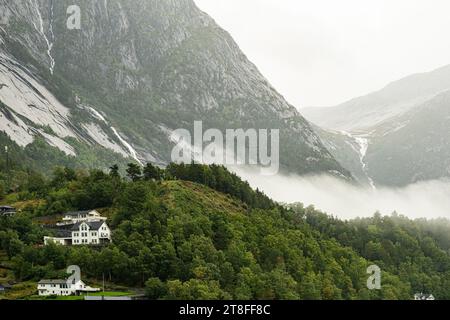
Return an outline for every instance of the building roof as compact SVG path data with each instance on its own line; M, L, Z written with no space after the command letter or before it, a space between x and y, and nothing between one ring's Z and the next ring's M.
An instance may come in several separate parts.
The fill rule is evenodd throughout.
M0 214L3 216L11 215L15 215L16 213L16 211L0 211Z
M0 206L0 210L14 210L16 209L10 206Z
M428 294L419 293L415 294L415 298L419 300L434 300L434 296L432 294Z
M66 284L69 282L66 280L42 280L37 283L41 285L50 284Z
M99 230L105 223L105 221L94 221L90 222L79 222L73 225L72 230L72 231L76 231L79 230L81 224L86 224L88 225L90 230Z
M55 238L71 238L71 231L72 225L67 225L69 226L63 225L56 227L47 227L46 230L51 231Z
M61 238L71 238L72 235L70 230L58 229L59 230L55 230L56 237Z
M63 215L65 216L69 216L76 217L80 215L84 215L88 214L93 211L95 210L84 210L82 211L78 211L68 212Z
M16 213L16 209L12 207L8 206L0 206L0 213L5 214L12 214Z

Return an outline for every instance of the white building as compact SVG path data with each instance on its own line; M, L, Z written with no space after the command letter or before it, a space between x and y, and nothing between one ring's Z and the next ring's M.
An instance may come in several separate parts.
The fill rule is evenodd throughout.
M102 221L106 221L107 219L106 217L102 217L96 210L88 210L84 211L80 211L72 212L65 213L61 223L56 224L59 226L61 226L73 224L80 222Z
M62 245L99 245L109 243L111 242L111 231L106 222L104 221L94 221L90 222L80 222L76 223L71 226L70 230L60 230L56 233L60 233L55 237L44 237L44 244L48 245L51 243Z
M58 296L62 296L79 295L83 293L89 293L98 292L101 290L98 288L94 288L87 286L84 282L80 280L74 283L67 280L41 280L38 284L38 292L39 296L50 296L54 295Z
M50 243L68 246L71 245L99 245L111 242L111 231L106 222L107 218L102 216L95 210L91 210L89 211L82 211L66 213L63 218L63 222L56 225L60 229L53 230L56 236L48 236L44 237L44 244L49 245Z
M428 294L419 293L415 294L414 299L415 300L425 300L434 301L435 299L435 298L432 294Z
M72 245L72 231L70 230L55 230L56 236L53 237L49 236L44 237L44 243L45 245L49 245L50 243L67 246Z
M95 245L107 243L111 242L111 232L108 226L105 221L95 221L93 222L80 222L74 225L72 229L72 245Z
M16 214L16 212L15 208L8 206L0 206L0 216L9 217L10 217Z

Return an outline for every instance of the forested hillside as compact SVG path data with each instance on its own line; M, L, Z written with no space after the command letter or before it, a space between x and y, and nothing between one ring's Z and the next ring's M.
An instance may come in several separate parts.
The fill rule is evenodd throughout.
M314 210L297 205L287 208L277 204L221 166L171 165L164 170L149 165L144 168L130 164L126 169L127 177L120 176L121 167L113 166L109 172L95 171L77 171L67 168L56 168L50 179L33 172L16 170L13 174L21 177L23 183L11 190L4 188L0 203L13 205L22 210L15 217L0 219L0 266L7 265L16 282L36 282L44 278L63 277L66 266L75 264L80 266L84 277L98 282L104 277L108 282L131 288L144 288L148 297L154 299L411 299L416 292L431 292L439 299L450 298L450 271L448 222L412 221L400 216L384 217L376 215L372 218L344 222ZM42 246L45 230L41 226L68 210L95 209L106 215L113 232L113 243L103 247L82 247ZM382 290L368 290L366 286L368 275L366 269L376 263L382 270ZM0 180L7 181L3 170Z

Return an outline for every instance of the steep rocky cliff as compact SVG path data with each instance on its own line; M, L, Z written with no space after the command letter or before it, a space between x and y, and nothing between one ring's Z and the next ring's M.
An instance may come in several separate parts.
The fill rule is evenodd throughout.
M168 163L173 145L169 135L172 130L180 128L191 129L195 120L202 120L205 128L261 128L280 129L280 162L284 170L301 174L324 172L349 177L349 173L343 169L322 144L310 125L268 82L242 52L227 32L220 28L212 19L197 8L192 0L79 0L75 1L61 0L0 0L1 22L0 33L0 99L3 105L0 111L0 129L22 147L31 144L38 136L70 156L101 148L115 154L141 162L149 161L163 165ZM72 4L80 7L81 26L80 30L67 28L68 9Z

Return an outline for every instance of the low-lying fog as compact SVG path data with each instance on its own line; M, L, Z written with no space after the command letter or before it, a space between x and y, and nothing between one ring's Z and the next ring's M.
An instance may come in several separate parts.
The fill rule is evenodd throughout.
M375 190L351 185L331 176L302 177L291 175L264 176L254 172L240 168L233 167L232 170L254 187L264 191L268 196L277 201L288 203L302 202L305 206L313 205L318 209L343 219L371 216L376 212L389 215L395 211L411 218L436 218L441 217L450 218L450 181L430 181L417 183L401 188L382 188Z

